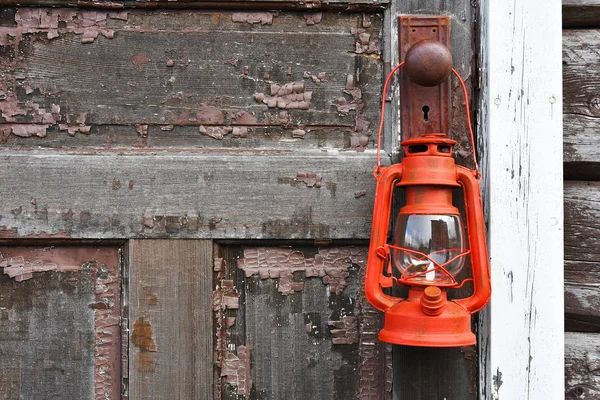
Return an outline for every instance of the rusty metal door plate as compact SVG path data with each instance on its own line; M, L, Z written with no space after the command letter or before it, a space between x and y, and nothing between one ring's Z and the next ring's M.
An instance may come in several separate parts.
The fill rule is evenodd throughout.
M411 81L405 72L401 70L400 87L400 92L402 127L402 140L418 137L424 134L437 133L444 133L451 138L450 126L450 78L438 85L429 87L421 86ZM411 46L423 40L433 40L441 42L450 50L450 16L420 16L408 15L399 17L399 51L400 61L404 61L407 52Z

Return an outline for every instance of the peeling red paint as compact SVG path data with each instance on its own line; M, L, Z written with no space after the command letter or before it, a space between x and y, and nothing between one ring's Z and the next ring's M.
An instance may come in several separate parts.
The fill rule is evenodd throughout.
M304 13L303 16L305 18L307 26L308 25L314 25L320 23L322 19L323 13L321 12L317 12L315 13Z
M356 40L355 47L355 52L358 54L380 54L380 48L379 37L375 36L367 31L363 28L352 28L351 33L355 36Z
M270 25L273 23L273 19L276 13L268 12L234 12L232 15L232 21L238 23L260 24L265 25Z
M270 108L289 109L296 109L307 110L309 109L312 96L312 91L305 91L305 85L303 81L299 81L281 85L273 83L270 89L270 96L263 93L257 93L253 96L257 102L261 102L265 104Z
M322 185L322 176L314 172L298 172L296 177L293 179L296 181L305 183L309 187L313 187L320 188Z
M344 316L338 321L328 321L328 326L333 327L330 331L332 338L332 344L351 344L358 343L359 341L358 318L355 316Z
M62 33L71 32L82 35L81 43L89 43L93 41L100 35L110 39L114 36L114 31L107 27L107 19L111 18L116 19L120 19L127 18L127 13L105 12L88 10L80 11L65 9L33 8L19 8L15 15L15 20L17 27L4 28L0 35L0 41L7 41L7 36L14 37L19 37L24 33L34 33L39 32L46 33L48 39L53 39L57 37Z
M251 373L250 350L247 346L239 346L237 349L237 355L228 351L221 368L221 377L224 377L226 382L237 387L237 395L248 398L253 384Z
M281 294L288 295L303 289L303 282L293 281L294 272L304 272L305 277L320 277L325 285L329 285L332 292L338 295L342 293L347 285L346 279L349 275L348 270L352 264L364 265L366 258L366 250L352 247L336 248L320 249L317 255L312 258L305 257L301 251L285 248L250 248L244 249L244 257L238 260L238 268L244 271L246 278L257 274L261 279L274 278L280 278L278 289Z
M148 125L146 124L135 124L136 131L142 138L146 138L148 135Z
M34 260L27 261L21 255L16 257L6 258L0 258L0 268L3 268L3 273L19 282L33 278L33 273L40 272L54 271L58 272L75 271L81 270L81 265L71 265L59 264L52 262L45 262Z
M246 127L242 127L238 126L234 127L227 126L223 127L217 126L206 127L202 125L199 128L199 133L213 138L218 140L222 140L226 135L231 134L232 137L237 137L246 138L251 130Z
M145 64L147 64L151 59L141 54L134 54L131 58L131 60L132 64L140 69L143 69Z
M363 113L365 105L362 99L362 91L358 88L354 86L354 77L348 74L344 93L352 97L350 101L344 97L339 98L336 107L337 110L340 115L346 115L351 111L355 111L355 126L350 138L350 147L363 149L368 143L372 134L370 127L370 123L366 118Z
M115 190L116 190L120 189L121 185L121 184L120 180L114 179L113 180L112 185L112 189Z
M92 262L87 265L92 268L95 281L96 293L95 304L99 306L94 308L95 329L96 333L95 343L96 347L95 356L95 396L96 400L120 399L120 370L121 358L120 349L121 335L120 316L121 312L120 295L120 269L116 250L112 248L110 256L106 263Z
M223 381L237 387L237 394L241 396L249 397L252 386L252 382L250 364L250 353L248 348L244 346L239 346L236 354L228 348L229 328L235 324L235 311L240 307L239 294L234 284L234 281L222 279L227 273L227 267L225 261L221 258L215 258L213 268L218 274L219 283L216 289L213 293L213 309L215 313L217 329L216 328L217 344L217 363L221 371L220 375L223 379L218 383L217 392L221 394L221 386Z
M301 129L296 129L292 131L292 137L299 138L304 138L306 133L306 131Z

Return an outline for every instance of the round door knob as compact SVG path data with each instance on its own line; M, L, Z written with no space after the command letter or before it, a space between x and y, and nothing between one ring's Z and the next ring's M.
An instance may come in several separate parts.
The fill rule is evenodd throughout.
M452 69L452 56L448 48L440 42L432 40L423 40L412 45L405 55L405 71L411 81L419 85L428 87L438 85L448 78Z

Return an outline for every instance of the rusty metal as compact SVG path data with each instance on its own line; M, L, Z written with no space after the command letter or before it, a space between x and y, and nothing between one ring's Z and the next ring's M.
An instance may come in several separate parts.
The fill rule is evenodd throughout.
M452 70L452 56L448 48L438 41L430 40L423 40L411 46L406 55L405 60L405 72L410 77L411 81L421 86L429 87L439 85L448 78Z
M402 71L400 81L402 132L402 139L406 140L430 133L443 133L451 137L450 126L450 79L436 86L426 87L413 82L407 71ZM406 61L407 54L413 45L423 41L437 41L450 50L450 18L446 16L399 16L399 51L400 61ZM422 83L431 83L432 79L423 79ZM427 43L425 50L431 50L432 46ZM414 72L413 76L419 76L419 72ZM431 74L439 77L443 73ZM415 66L426 62L416 62ZM424 57L418 51L419 58ZM446 67L447 60L443 66Z

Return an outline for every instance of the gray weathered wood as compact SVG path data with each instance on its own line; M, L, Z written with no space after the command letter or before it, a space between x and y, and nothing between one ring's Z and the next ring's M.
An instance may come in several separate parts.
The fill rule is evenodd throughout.
M219 351L221 370L223 399L235 399L239 395L250 395L250 399L389 399L391 392L391 355L384 352L384 345L376 339L380 321L378 313L371 308L364 297L363 278L367 249L363 247L342 247L320 248L309 246L277 247L234 247L224 246L219 253L223 260L220 265L217 292L233 284L237 289L223 302L224 297L216 297L217 322L224 317L235 318L233 325L222 326L217 335L222 344ZM240 355L241 345L250 352L251 382L245 356ZM218 307L223 303L229 306Z
M0 253L0 398L41 400L46 399L120 399L121 387L120 350L121 346L119 318L120 314L120 270L118 248L93 246L68 247L48 246L8 247L2 246Z
M597 77L600 72L600 57L594 50L593 43L600 41L600 30L563 30L563 63L564 111L564 151L565 173L568 178L579 179L597 179L600 175L600 167L598 166L600 142L600 98L598 94L600 89L600 82Z
M600 276L600 227L598 223L600 214L600 182L566 181L564 193L565 199L565 322L567 331L600 331L600 287L598 283Z
M0 108L5 124L0 125L0 138L10 146L73 147L240 147L244 148L275 147L332 147L339 148L367 146L372 140L369 135L378 114L381 83L380 43L381 15L272 12L249 13L216 11L95 11L19 8L5 11L1 19L0 41L8 49L0 57L6 72L0 80Z
M596 28L600 26L600 1L596 0L562 0L562 14L563 28L577 28L594 27Z
M600 334L594 333L565 333L565 380L566 388L565 399L569 400L584 399L594 400L600 398Z
M600 182L572 181L566 181L564 189L565 207L565 259L569 261L600 262L600 224L598 224L600 213Z
M22 151L0 150L0 169L11 172L3 175L0 187L0 214L3 237L130 238L137 237L224 238L286 238L290 239L331 238L369 238L375 181L371 173L375 164L373 153L304 152L286 153L262 151L221 152L205 149L206 153L149 152L144 154L94 151L89 155L74 155L68 151L40 150Z
M213 342L211 306L212 280L212 240L131 240L129 245L130 295L129 327L130 331L129 374L129 399L135 400L148 399L195 399L212 400L213 360L212 346Z
M89 0L3 0L3 4L10 6L59 6L63 7L72 6L106 9L139 8L146 9L160 8L191 9L235 9L250 10L255 9L282 10L334 10L379 11L392 0L263 0L113 0L109 1Z
M579 331L600 332L600 263L596 262L576 261L567 261L565 263L565 331Z

